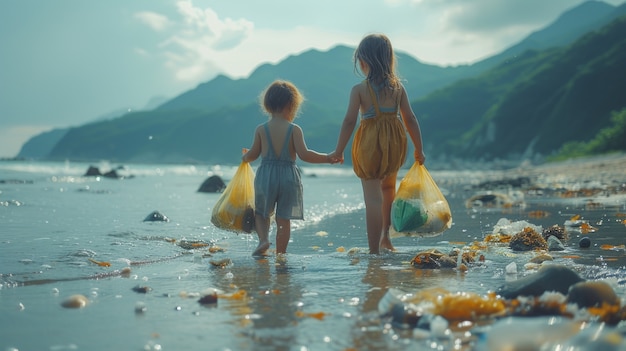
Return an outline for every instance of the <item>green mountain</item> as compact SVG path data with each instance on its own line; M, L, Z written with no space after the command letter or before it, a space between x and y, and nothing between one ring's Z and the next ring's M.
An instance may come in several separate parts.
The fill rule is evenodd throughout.
M224 76L220 76L168 101L151 111L133 112L114 119L92 123L71 129L52 149L49 158L54 159L94 160L101 159L123 162L203 162L232 163L239 159L241 148L250 146L254 128L265 120L259 105L258 98L264 88L275 79L287 79L296 84L306 97L300 118L295 121L305 129L308 145L313 148L331 151L334 147L352 85L364 78L355 74L352 59L354 48L338 46L326 52L311 50L297 56L292 56L276 65L266 64L257 68L249 78L234 80ZM403 53L398 53L399 69L407 88L423 96L433 90L470 75L468 67L443 67L424 64Z
M604 28L586 35L568 47L526 52L515 60L508 61L475 78L462 81L418 101L412 106L421 113L423 129L438 136L428 138L432 153L491 160L495 158L528 157L553 154L566 142L574 141L581 142L592 140L600 130L610 125L611 113L626 107L623 93L626 89L626 72L623 65L626 60L626 16L622 16Z
M352 62L354 49L346 46L337 46L325 52L311 50L296 56L291 56L276 65L266 64L259 66L248 78L234 80L224 76L220 76L174 98L158 107L158 111L166 110L170 111L191 108L209 111L225 106L237 106L258 100L259 94L271 81L278 78L292 81L304 94L309 103L333 108L344 108L347 103L350 89L354 83L363 78L356 75ZM401 52L397 54L399 71L410 91L417 97L423 96L435 89L445 86L459 79L471 76L473 72L468 66L454 67L443 67L422 63L410 56Z
M610 112L623 107L618 95L622 88L624 71L617 68L623 60L623 18L607 27L584 36L572 44L573 38L625 12L625 4L617 8L593 0L567 12L554 23L499 55L470 66L442 67L424 64L404 53L398 53L399 69L421 123L428 160L513 158L552 155L565 143L590 141L602 130L611 127ZM258 67L248 78L234 80L221 75L148 111L133 112L113 119L95 122L71 129L55 145L47 158L54 160L68 159L89 161L103 159L118 162L181 162L238 163L242 147L249 147L254 128L265 120L258 103L258 95L273 79L286 79L296 83L307 99L296 122L303 127L309 147L327 152L334 148L351 86L363 78L356 75L352 63L353 48L338 46L326 52L314 50L290 57L275 65L267 64Z
M549 26L536 32L532 33L518 44L514 45L500 53L483 60L472 66L479 68L489 68L507 60L515 59L517 55L523 54L526 50L542 50L560 46L565 46L571 44L583 35L589 32L599 29L608 23L621 16L626 14L626 4L620 6L616 8L606 3L599 1L587 1L565 12L553 23Z

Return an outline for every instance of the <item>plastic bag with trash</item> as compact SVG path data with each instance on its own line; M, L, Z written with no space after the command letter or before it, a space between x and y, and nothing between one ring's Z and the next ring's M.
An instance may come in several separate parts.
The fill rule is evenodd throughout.
M213 207L211 221L217 228L235 232L251 233L254 229L255 225L254 202L254 173L251 166L248 162L241 162L233 177Z
M415 162L401 181L392 206L391 212L392 236L420 236L425 237L438 235L451 227L452 217L448 202L431 176L424 165Z

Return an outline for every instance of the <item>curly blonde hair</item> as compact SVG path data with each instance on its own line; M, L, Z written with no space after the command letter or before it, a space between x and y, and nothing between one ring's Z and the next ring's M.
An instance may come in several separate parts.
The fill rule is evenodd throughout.
M278 113L282 112L289 121L293 121L296 117L300 106L304 100L304 97L293 83L283 80L275 80L264 92L262 102L262 106L266 113L270 115L274 113Z

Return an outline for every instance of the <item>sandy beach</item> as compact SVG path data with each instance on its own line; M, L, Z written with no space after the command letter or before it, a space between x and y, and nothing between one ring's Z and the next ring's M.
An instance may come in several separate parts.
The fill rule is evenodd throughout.
M545 163L540 165L524 165L501 172L501 177L510 178L525 176L537 181L553 186L559 183L578 183L599 182L605 185L614 185L618 183L626 182L626 154L611 155L574 159L565 161Z

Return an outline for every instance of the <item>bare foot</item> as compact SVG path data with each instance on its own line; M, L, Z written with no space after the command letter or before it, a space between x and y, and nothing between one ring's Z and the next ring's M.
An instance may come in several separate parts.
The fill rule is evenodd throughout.
M390 238L387 236L382 236L380 244L380 248L391 251L391 252L395 252L396 250L392 243L391 242Z
M266 252L269 248L271 244L268 242L260 242L256 249L255 250L252 254L252 256L265 256Z
M277 254L276 255L276 263L283 264L287 263L287 254L285 253L279 253Z

